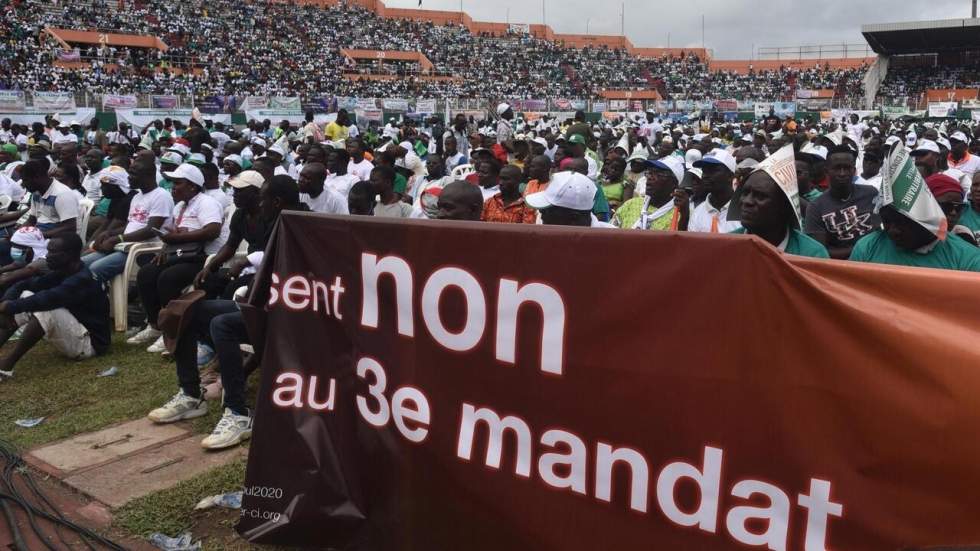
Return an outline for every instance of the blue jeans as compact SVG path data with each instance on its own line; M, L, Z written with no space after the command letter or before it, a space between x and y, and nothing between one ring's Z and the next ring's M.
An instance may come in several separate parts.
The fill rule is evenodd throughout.
M86 255L81 258L82 261L101 282L108 284L116 276L122 274L124 270L128 255L125 253L117 251L111 253L93 252Z

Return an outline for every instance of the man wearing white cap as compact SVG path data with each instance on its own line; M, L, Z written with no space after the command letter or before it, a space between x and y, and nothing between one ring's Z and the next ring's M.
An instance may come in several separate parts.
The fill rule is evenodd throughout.
M636 229L665 231L670 230L682 230L686 228L690 214L677 208L675 194L684 177L684 163L678 156L669 156L658 160L647 161L646 182L646 194L635 197L624 203L615 213L612 220L614 226L625 229Z
M733 194L733 180L737 167L735 159L728 151L721 149L713 149L699 161L692 163L694 167L702 170L702 180L708 191L707 199L693 210L687 231L715 233L729 233L740 228L740 222L728 220L728 212Z
M147 349L152 353L165 351L161 334L157 327L158 314L171 300L180 296L187 285L191 284L203 266L207 256L220 250L227 234L223 232L224 212L220 204L213 198L204 193L204 176L198 168L185 162L174 171L164 174L174 182L172 194L177 203L172 214L172 221L165 226L161 239L165 245L164 251L158 255L155 261L142 267L137 275L137 284L141 301L148 318L148 327L128 340L132 344L138 344L156 337L157 341Z
M72 133L69 124L65 122L60 122L57 128L57 132L53 133L52 140L53 145L58 145L64 143L78 143L78 137Z
M497 126L497 143L502 145L513 137L513 132L510 121L514 118L514 114L510 105L506 103L502 103L497 106L496 112L500 120Z
M951 146L950 152L947 160L949 168L957 169L972 178L973 174L980 171L980 158L969 153L968 149L970 142L969 138L961 131L956 131L949 138Z
M556 173L552 178L547 188L543 191L527 195L525 200L528 205L541 211L542 224L588 227L613 228L615 226L598 220L592 213L597 189L594 183L585 175L572 171Z
M114 218L106 229L96 233L93 237L92 251L81 259L102 282L109 282L114 277L123 272L128 255L125 251L129 244L158 240L157 235L154 231L160 229L173 213L174 202L170 193L157 185L155 165L148 158L137 158L130 166L127 187L132 186L137 192L130 198L126 218L118 223ZM108 188L114 184L104 184L105 190L114 194L115 190Z

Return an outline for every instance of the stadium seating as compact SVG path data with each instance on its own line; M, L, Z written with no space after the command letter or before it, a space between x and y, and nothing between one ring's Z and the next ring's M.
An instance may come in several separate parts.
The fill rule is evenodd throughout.
M675 99L727 99L772 101L790 99L795 89L834 89L836 97L857 101L863 97L862 68L759 71L748 74L709 70L707 62L692 54L654 59L637 57L623 50L604 48L573 49L525 35L475 36L461 26L380 17L366 9L342 5L327 7L260 1L252 3L233 0L188 0L183 2L91 0L55 4L50 0L1 0L0 23L0 88L127 94L255 95L392 97L515 98L593 98L603 89L657 89ZM349 80L342 75L347 68L340 48L422 51L433 64L435 73L453 75L456 79L435 82L412 76L389 80ZM171 46L167 52L122 48L83 47L79 53L88 70L52 68L59 45L38 38L44 26L154 35ZM200 71L178 74L170 68L192 69Z

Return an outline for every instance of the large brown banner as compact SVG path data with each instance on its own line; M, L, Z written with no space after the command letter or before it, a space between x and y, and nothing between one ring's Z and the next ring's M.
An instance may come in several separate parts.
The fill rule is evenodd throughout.
M262 332L262 378L239 532L254 542L359 549L464 550L656 549L661 550L880 550L980 543L980 279L972 274L791 258L750 237L328 217L296 213L283 216L260 279L270 291L253 295L252 326Z

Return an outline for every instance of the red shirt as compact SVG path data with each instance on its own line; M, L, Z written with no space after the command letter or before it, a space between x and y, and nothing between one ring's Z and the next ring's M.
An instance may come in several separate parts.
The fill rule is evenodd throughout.
M484 204L481 220L487 222L535 224L536 219L536 210L525 204L523 197L519 197L516 201L505 205L501 194L499 193L487 200Z

